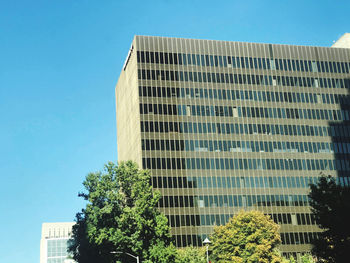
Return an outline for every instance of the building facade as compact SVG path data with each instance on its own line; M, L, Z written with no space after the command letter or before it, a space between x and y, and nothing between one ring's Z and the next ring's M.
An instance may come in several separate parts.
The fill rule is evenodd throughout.
M332 47L339 48L350 48L350 33L346 33L338 39L332 46Z
M67 250L67 243L71 236L72 226L76 223L72 222L62 222L58 223L42 223L42 232L40 246L40 263L74 263L74 260L70 259Z
M177 246L201 245L202 240L210 234L214 226L224 224L239 210L260 210L269 215L281 226L282 248L283 253L305 252L310 250L310 240L317 237L319 230L312 217L308 203L309 183L316 182L321 173L337 176L342 184L349 184L350 163L348 158L350 151L349 101L348 96L350 85L350 49L201 40L157 37L135 36L116 87L116 97L118 160L135 160L142 168L151 170L153 188L161 191L162 197L159 208L167 217Z

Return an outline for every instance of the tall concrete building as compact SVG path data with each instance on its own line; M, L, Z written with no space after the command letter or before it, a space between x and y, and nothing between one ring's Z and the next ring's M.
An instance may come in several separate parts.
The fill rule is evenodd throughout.
M350 33L346 33L338 39L332 46L332 47L341 48L350 48Z
M310 240L317 237L318 229L310 212L308 197L309 183L316 182L321 173L337 176L339 183L349 185L350 164L349 159L350 147L349 104L348 93L350 86L350 49L343 48L282 45L140 36L135 36L116 87L117 136L119 161L133 159L140 167L151 170L153 188L161 192L162 198L158 208L168 217L177 246L201 245L202 240L212 232L213 226L224 224L239 210L260 210L269 215L281 226L282 250L285 254L310 251Z
M40 247L40 263L74 263L75 261L69 258L67 250L67 243L71 236L72 226L76 223L72 222L62 222L58 223L42 223L42 231Z

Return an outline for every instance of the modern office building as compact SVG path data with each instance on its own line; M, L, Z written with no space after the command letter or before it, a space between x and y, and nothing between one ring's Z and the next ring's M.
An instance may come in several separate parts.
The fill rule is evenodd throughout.
M72 226L76 223L72 222L62 222L58 223L42 223L42 231L40 247L40 263L74 263L75 261L69 258L67 251L67 243L71 236Z
M350 48L350 33L346 33L338 39L332 46L332 47L341 48Z
M319 230L311 215L307 196L310 182L316 182L321 173L337 176L340 183L349 185L350 164L349 159L350 148L349 103L348 94L350 86L350 48L345 48L281 45L141 36L135 36L116 87L117 136L119 160L134 160L142 167L151 171L153 187L161 192L163 196L158 208L168 217L177 246L200 245L203 239L209 235L215 225L225 224L239 210L260 210L269 215L281 225L282 251L286 253L307 252L310 248L310 240L316 237Z

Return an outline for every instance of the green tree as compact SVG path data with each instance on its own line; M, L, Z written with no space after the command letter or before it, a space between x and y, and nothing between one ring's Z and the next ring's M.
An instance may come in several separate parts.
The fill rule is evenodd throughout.
M314 259L313 258L310 254L306 254L301 257L301 262L304 263L315 263Z
M315 263L314 259L313 258L310 254L305 254L301 256L300 260L302 260L299 262L304 263ZM291 255L289 259L285 259L285 262L288 263L296 263L298 262L294 259L293 255L292 257Z
M277 246L281 243L279 232L279 226L272 221L269 217L258 211L252 211L248 212L242 211L229 220L229 222L224 226L219 226L215 227L211 239L212 242L209 248L212 254L211 257L214 262L233 262L242 263L263 262L261 263L283 262L282 258L277 250Z
M311 208L316 222L323 231L319 233L319 237L312 241L313 247L312 252L320 261L327 262L336 262L338 263L349 262L350 254L350 223L350 188L348 187L338 185L333 177L329 176L322 176L316 185L311 185L311 190L309 194Z
M73 227L72 231L72 235L73 239L69 240L69 244L68 249L72 254L73 259L80 263L98 262L103 263L107 263L111 261L112 255L105 249L107 248L100 247L93 243L89 241L87 234L87 227L86 220L84 216L84 209L82 212L76 214L76 223Z
M200 248L196 248L192 246L187 247L183 248L177 250L177 254L176 258L175 263L206 263L206 251L204 247Z
M89 173L83 183L86 191L78 195L88 202L84 210L76 215L77 224L73 229L73 236L69 248L75 260L80 263L98 262L107 263L119 260L131 263L131 258L124 254L111 254L112 251L127 252L140 257L141 262L167 262L174 261L176 253L170 242L171 238L167 218L156 209L160 196L158 192L153 191L149 184L150 176L148 171L138 169L135 163L129 161L120 163L118 167L112 163L107 163L103 172Z
M290 256L289 260L286 262L293 263L297 263L293 256Z

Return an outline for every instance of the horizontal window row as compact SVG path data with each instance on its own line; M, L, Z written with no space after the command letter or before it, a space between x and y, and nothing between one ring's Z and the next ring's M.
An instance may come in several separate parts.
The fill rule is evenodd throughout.
M208 235L209 236L209 232L207 236L205 236L205 237L198 235L172 235L173 243L176 244L176 247L186 247L191 245L194 246L201 246L203 245L202 242Z
M309 244L315 239L319 238L319 234L316 232L283 232L285 233L281 233L281 240L283 245L292 245L305 244ZM197 246L203 246L202 242L208 235L209 237L209 233L200 236L198 235L173 235L173 240L177 247L185 247L190 245ZM283 253L286 255L293 254L294 258L296 258L298 254L294 253Z
M233 214L216 214L204 215L167 215L168 220L170 227L193 226L206 226L225 225L233 216ZM284 213L282 214L279 213L275 214L268 215L273 219L275 223L280 224L306 225L315 225L314 215L307 213L300 213L294 214Z
M183 189L184 188L226 188L230 189L235 188L302 188L308 188L310 184L317 184L319 177L301 176L247 176L242 177L236 176L210 176L206 177L202 176L198 177L193 176L181 177L182 176L174 177L164 177L158 176L160 177L152 177L152 186L155 188L169 188L174 189L179 188ZM337 177L337 183L343 186L350 186L350 177Z
M199 218L202 216L198 215L167 215L168 222L171 227L191 226L198 226L205 225L201 222L203 221ZM222 216L226 216L228 217L230 215L220 215Z
M243 177L233 176L213 176L211 177L152 177L152 186L155 188L172 188L170 189L179 188L229 188L227 189L236 188L304 188L308 188L310 183L316 184L318 181L318 177L307 177L309 176L301 177L300 176L294 177L289 177L283 176L271 177L261 176L255 177L247 176ZM349 178L345 178L346 180Z
M142 158L143 169L165 169L180 170L184 169L193 170L302 170L307 171L314 170L326 171L324 170L350 171L349 161L342 159L331 160L323 159L245 159L237 158L233 159L229 158Z
M146 139L142 139L141 142L142 146L142 150L180 151L203 152L263 152L284 153L282 152L291 153L339 153L350 154L350 143L334 142L289 142L281 141L283 142L275 141L249 141L213 140L168 140Z
M286 59L245 57L233 56L209 55L174 53L159 52L137 51L137 61L140 63L151 63L160 64L187 65L211 67L220 67L258 69L280 70L289 71L310 72L349 73L350 66L348 62L344 62L305 60Z
M161 87L139 86L139 95L143 97L150 97L169 98L173 97L180 98L201 98L225 100L238 100L264 102L277 102L300 103L311 103L315 104L317 103L349 105L350 100L348 95L323 93L310 93L288 92L269 91L243 90L217 89L195 88L179 88Z
M189 116L210 116L233 117L263 118L297 119L326 120L336 121L339 120L350 120L348 110L338 110L316 109L280 108L253 107L219 106L192 105L158 104L146 104L140 103L140 114L153 114L166 115Z
M138 79L143 80L155 80L178 81L190 82L207 83L216 83L237 84L258 85L281 86L302 87L325 88L350 88L350 79L326 78L300 77L284 76L260 75L235 74L229 73L192 72L160 70L154 70L138 69Z
M159 207L196 207L200 208L209 207L213 208L218 207L252 207L275 206L308 206L308 195L209 195L203 195L201 196L162 196L159 202Z
M319 238L319 233L315 232L284 232L282 233L281 234L281 240L283 245L292 245L305 244L309 244L315 239ZM199 236L200 235L173 235L174 243L176 243L177 248L178 247L185 247L190 245L197 246L203 246L202 242L209 234L210 233ZM283 253L286 255L293 254L295 259L297 257L296 253Z
M271 118L294 119L299 119L322 120L339 120L343 121L345 120L349 120L349 110L337 110L315 109L309 109L287 108L273 108L251 107L237 107L238 117L261 118ZM220 114L224 113L225 114L228 109L224 109L224 107L220 105L219 112Z
M291 245L306 244L310 244L313 240L318 238L318 233L314 232L291 232L289 233L281 233L281 240L283 245Z
M282 135L305 136L332 136L336 141L337 137L350 137L350 126L346 125L343 123L339 123L339 125L323 126L297 125L260 124L216 123L207 123L185 122L173 122L141 121L141 132L171 133L208 134L229 134L272 135Z
M275 214L270 214L270 217L273 219L275 223L279 224L283 224L302 225L314 225L316 224L315 219L313 214L307 213L298 213L294 214L286 213L288 214L282 213L284 214L277 213Z

